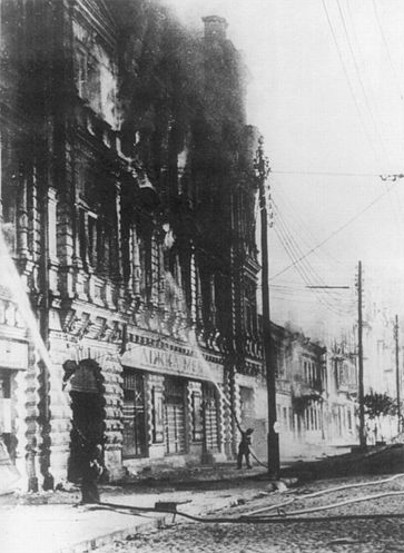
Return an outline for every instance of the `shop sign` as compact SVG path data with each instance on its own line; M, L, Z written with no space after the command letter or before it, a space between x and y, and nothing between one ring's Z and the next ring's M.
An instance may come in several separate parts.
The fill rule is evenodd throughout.
M189 356L168 350L162 350L146 346L132 346L133 350L126 352L121 359L121 363L125 366L163 373L210 381L223 382L223 367L218 364L211 363L193 356Z
M21 342L16 342L9 340L0 340L0 368L11 369L17 370L20 369L27 369L28 365L28 344Z

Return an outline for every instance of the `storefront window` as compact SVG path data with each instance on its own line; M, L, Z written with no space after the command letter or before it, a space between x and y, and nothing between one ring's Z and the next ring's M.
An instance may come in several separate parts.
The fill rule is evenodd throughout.
M207 451L216 452L220 450L219 439L218 412L218 396L216 388L213 384L207 382L203 384L203 395L204 417L205 444Z
M6 376L0 376L0 434L11 433L11 406L10 383L10 377Z
M185 380L179 378L167 377L165 383L165 403L166 441L166 450L167 454L181 453L185 452L186 448L185 410Z
M201 442L203 438L203 406L202 397L201 393L197 392L192 392L192 416L193 442Z
M144 385L144 375L140 372L128 370L124 372L124 391L123 414L123 422L124 426L123 433L123 457L141 457L146 455L147 451L146 415Z
M153 386L152 395L152 417L153 439L153 443L160 443L164 442L164 400L162 390L161 390Z
M0 454L0 463L2 458L7 460L8 456L13 460L15 457L15 451L16 441L15 437L12 433L11 401L11 387L10 376L6 376L0 375L0 440L2 443Z

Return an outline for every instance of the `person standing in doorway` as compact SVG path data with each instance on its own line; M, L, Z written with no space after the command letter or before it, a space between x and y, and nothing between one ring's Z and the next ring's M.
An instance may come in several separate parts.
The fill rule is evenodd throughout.
M81 493L82 495L81 504L93 504L100 503L100 495L98 487L98 482L103 472L102 446L98 444L87 444L84 454L81 483Z

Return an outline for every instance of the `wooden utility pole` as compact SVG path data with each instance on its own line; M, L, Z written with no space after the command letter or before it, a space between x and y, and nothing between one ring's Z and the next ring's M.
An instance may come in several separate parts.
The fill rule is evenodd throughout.
M397 409L397 431L399 435L401 431L401 376L399 354L399 327L398 316L396 313L395 320L394 330L395 348L396 375L396 387Z
M268 220L265 187L266 181L270 171L268 159L265 157L263 147L263 140L261 136L255 160L255 168L259 191L259 202L261 214L261 242L262 264L262 287L263 321L263 335L264 357L267 391L268 417L268 433L267 437L268 459L268 473L271 478L279 479L280 469L279 438L277 431L276 394L276 366L275 366L270 328L270 306L269 285L268 256Z
M357 284L358 292L358 362L359 366L358 383L359 418L359 433L360 449L366 449L365 421L364 406L364 382L363 359L363 330L362 297L363 292L362 285L362 264L359 260L358 267L358 280Z

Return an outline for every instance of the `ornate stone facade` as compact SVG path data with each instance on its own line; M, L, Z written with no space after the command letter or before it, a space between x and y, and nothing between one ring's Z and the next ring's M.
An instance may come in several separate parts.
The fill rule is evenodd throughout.
M11 257L18 268L33 313L19 339L29 345L25 370L12 375L12 393L16 401L13 431L17 441L15 458L24 460L30 486L50 488L69 477L74 479L78 437L89 432L91 416L101 424L105 464L112 479L155 462L177 464L224 458L233 454L238 439L231 406L237 395L236 371L247 371L261 358L254 289L258 270L254 238L253 130L246 127L244 77L240 56L226 36L226 22L220 18L205 18L205 38L196 39L156 2L115 0L5 0L2 4L2 95L1 99L2 221ZM88 363L100 374L100 385L94 388ZM13 320L10 304L2 304L5 321ZM7 322L0 324L0 339L6 335ZM31 344L29 333L37 336Z

